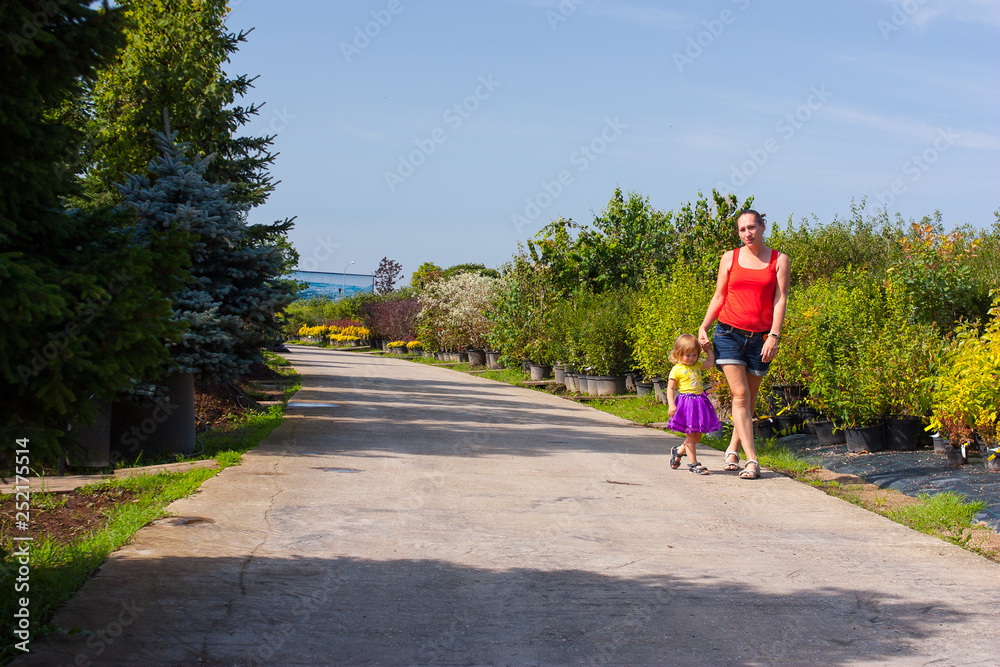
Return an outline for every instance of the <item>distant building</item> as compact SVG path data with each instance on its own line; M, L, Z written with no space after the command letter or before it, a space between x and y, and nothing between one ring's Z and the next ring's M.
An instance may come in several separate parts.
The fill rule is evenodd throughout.
M309 287L298 294L298 298L303 299L321 297L337 300L361 292L374 292L374 275L368 274L333 273L310 271L293 271L291 277L295 280L307 283Z

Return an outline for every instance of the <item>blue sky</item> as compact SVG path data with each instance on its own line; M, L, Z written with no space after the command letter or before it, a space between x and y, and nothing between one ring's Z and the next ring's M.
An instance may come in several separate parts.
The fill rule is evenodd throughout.
M616 187L645 194L656 209L676 209L715 187L751 197L773 223L815 216L821 223L850 215L851 201L868 197L870 210L884 202L890 214L916 219L940 209L948 226L966 223L989 228L1000 203L1000 3L995 0L722 0L660 3L610 0L458 0L295 1L233 0L229 29L256 28L231 63L231 72L259 75L249 99L267 104L248 132L275 132L279 156L271 174L282 182L267 204L251 213L254 223L298 215L291 237L305 270L334 271L373 272L383 255L403 263L404 282L421 262L502 264L549 220L561 216L588 223L606 205Z

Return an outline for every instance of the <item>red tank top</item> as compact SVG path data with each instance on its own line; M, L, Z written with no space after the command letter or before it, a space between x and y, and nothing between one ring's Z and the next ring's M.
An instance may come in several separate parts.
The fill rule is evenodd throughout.
M755 332L766 332L771 329L773 317L773 301L777 283L777 269L776 264L779 253L772 249L770 261L764 269L749 269L740 266L738 259L741 248L737 248L732 254L732 264L728 274L728 287L725 301L718 318L720 322L737 328Z

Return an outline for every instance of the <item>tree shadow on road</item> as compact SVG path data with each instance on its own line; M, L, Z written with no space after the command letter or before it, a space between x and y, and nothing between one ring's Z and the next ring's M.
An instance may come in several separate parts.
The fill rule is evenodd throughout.
M99 664L706 664L751 665L776 662L838 664L942 659L948 651L986 661L1000 653L987 628L991 621L921 593L919 604L848 586L771 593L766 583L662 575L629 577L573 569L512 567L473 567L440 560L370 560L355 558L246 558L119 559L105 566L56 621L65 628L80 626L94 635L54 635L23 664L79 664L78 655ZM119 622L123 604L140 610L127 626ZM488 561L492 554L472 554ZM974 621L983 627L963 626Z

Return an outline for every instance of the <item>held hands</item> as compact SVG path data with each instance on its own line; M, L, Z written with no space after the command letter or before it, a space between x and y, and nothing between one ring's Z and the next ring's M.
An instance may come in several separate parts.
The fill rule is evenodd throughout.
M708 352L711 348L711 342L708 335L707 331L704 327L700 327L698 331L698 341L703 351Z

